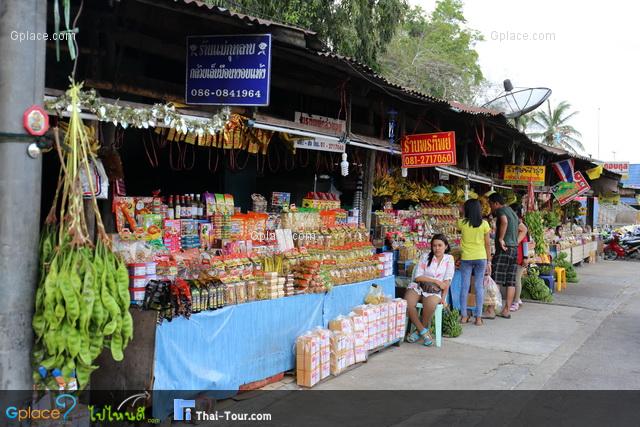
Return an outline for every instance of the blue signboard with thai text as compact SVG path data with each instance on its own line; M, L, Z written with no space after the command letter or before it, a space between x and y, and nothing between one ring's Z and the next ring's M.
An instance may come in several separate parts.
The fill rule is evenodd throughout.
M271 59L271 34L258 35L187 36L186 104L192 104L255 106L267 106L269 102Z

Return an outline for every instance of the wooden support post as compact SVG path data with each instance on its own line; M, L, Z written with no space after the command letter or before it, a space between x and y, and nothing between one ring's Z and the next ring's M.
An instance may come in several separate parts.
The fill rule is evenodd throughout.
M363 218L367 229L370 229L372 216L373 196L373 184L375 177L376 150L368 150L365 164L363 186L363 202L362 206L363 212Z

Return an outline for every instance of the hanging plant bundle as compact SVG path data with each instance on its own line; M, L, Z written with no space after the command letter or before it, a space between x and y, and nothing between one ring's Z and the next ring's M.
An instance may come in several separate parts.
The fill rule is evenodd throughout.
M133 336L133 322L129 310L128 272L125 264L111 252L109 239L104 229L95 197L91 197L91 205L96 217L97 241L95 245L89 234L85 214L81 173L91 177L92 163L96 161L97 144L92 144L81 119L78 97L81 85L73 84L67 93L71 99L69 124L63 143L55 142L61 165L56 194L41 237L40 254L40 281L36 294L35 311L32 323L35 335L33 351L33 379L37 388L44 389L75 388L74 381L81 390L88 385L91 372L98 368L93 363L105 347L109 348L114 360L122 361L124 349ZM89 193L95 194L92 179L87 179Z
M541 213L537 211L532 211L525 214L525 223L528 229L529 235L534 239L535 243L535 251L536 255L545 255L548 251L548 247L544 239L545 230Z

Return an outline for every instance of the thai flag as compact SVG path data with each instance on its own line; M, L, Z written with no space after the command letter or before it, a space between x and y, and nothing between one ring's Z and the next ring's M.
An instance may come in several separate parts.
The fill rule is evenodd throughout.
M552 165L556 173L557 173L561 180L568 182L574 182L574 169L575 163L574 159L567 159L557 162L553 163Z

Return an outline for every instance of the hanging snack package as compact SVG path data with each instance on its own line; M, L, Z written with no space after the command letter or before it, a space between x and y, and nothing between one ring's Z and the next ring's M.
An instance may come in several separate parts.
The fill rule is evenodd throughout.
M144 231L144 240L158 240L162 238L162 229L163 219L162 215L158 214L145 214L140 216L141 220L141 224L140 224Z
M224 194L224 198L226 207L226 212L229 214L233 215L235 212L234 203L234 199L233 195L229 194Z
M200 242L200 246L202 250L208 250L212 248L213 238L213 231L211 223L199 223L198 226L199 226Z
M116 224L117 230L123 240L128 240L133 239L135 230L138 227L135 221L135 199L132 197L114 197L112 205L116 220Z
M228 213L226 209L225 197L224 194L222 194L216 193L215 196L216 212L223 214L227 214Z
M154 197L135 197L135 217L139 225L141 225L140 215L144 215L151 214L153 213L153 203Z
M209 217L213 216L216 212L216 204L215 195L207 192L208 193L204 193L205 205L205 214L208 218Z

